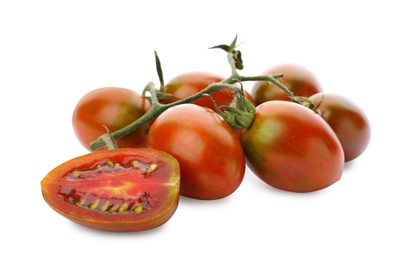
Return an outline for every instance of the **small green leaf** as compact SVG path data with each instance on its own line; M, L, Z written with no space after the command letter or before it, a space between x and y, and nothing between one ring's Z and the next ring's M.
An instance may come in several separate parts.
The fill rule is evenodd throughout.
M210 49L214 49L216 48L221 49L228 53L230 48L228 45L222 44L220 45L215 46L208 48Z
M161 64L160 60L156 51L154 51L156 64L157 73L159 78L160 84L160 91L163 91L164 85L163 73Z
M213 104L217 113L230 125L235 128L242 129L249 128L253 121L255 114L255 107L252 102L245 97L242 91L239 91L231 102L229 106L222 106L218 107L215 101L209 94L204 95L209 97ZM243 104L240 106L238 105Z
M230 46L230 51L232 52L236 51L235 50L237 39L237 35L236 35Z
M249 127L252 123L254 119L255 113L255 111L245 111L229 106L220 106L225 110L223 118L234 128L244 129L249 128Z

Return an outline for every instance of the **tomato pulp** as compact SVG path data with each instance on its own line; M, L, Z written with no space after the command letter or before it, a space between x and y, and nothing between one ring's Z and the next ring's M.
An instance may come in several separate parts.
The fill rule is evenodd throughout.
M178 162L171 156L163 152L145 148L122 149L97 151L69 160L50 171L41 182L42 193L45 200L51 208L68 219L83 226L102 230L126 232L146 230L162 225L172 217L178 205L180 176Z

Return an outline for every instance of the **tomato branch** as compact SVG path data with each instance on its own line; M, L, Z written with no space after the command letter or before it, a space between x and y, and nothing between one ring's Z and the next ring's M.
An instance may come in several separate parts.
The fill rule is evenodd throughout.
M287 87L277 80L278 79L283 77L283 74L269 75L247 76L240 75L237 68L236 58L235 58L233 53L229 52L227 56L229 63L231 67L232 75L227 79L223 82L230 82L235 80L235 79L241 82L248 81L268 81L274 84L287 94L286 95L291 99L291 100L295 102L300 103L296 97Z
M242 70L244 66L241 56L241 52L235 49L236 47L237 35L230 45L221 44L210 48L213 49L221 49L227 52L227 58L231 67L231 76L222 82L230 83L234 83L236 81L242 82L245 81L268 81L272 83L281 89L289 97L292 102L298 103L302 105L308 104L308 106L311 110L315 105L308 98L302 97L296 97L287 87L277 80L283 76L282 74L274 75L245 76L239 74L238 70Z
M153 82L150 82L146 87L143 93L149 92L151 101L151 108L141 117L132 123L123 128L111 133L104 134L91 143L90 146L91 151L94 151L100 148L105 146L114 147L109 144L116 142L114 141L132 132L144 124L151 121L156 118L162 113L169 108L182 104L189 103L198 99L202 97L207 94L211 94L217 91L224 89L228 89L236 93L240 92L241 90L235 86L227 83L222 82L218 83L214 83L210 85L202 91L195 94L186 98L167 104L161 104L158 99L158 95L159 91L155 89L155 86Z
M159 90L156 89L153 82L150 82L143 91L143 95L150 92L151 108L143 116L127 126L112 133L106 133L95 140L90 146L91 152L105 146L110 149L117 146L115 140L132 132L144 124L156 118L167 109L178 105L192 102L202 97L224 89L227 89L235 93L234 105L238 102L245 105L249 102L244 95L242 89L232 84L248 81L269 81L285 92L292 101L303 105L308 104L308 107L312 109L315 105L307 98L295 96L287 87L277 80L283 77L283 74L269 75L247 76L239 74L238 70L244 69L240 51L236 50L236 37L230 45L218 45L211 48L220 48L227 52L227 56L231 69L231 76L220 82L211 84L203 90L191 96L168 104L162 104L159 102L160 98L170 96L164 92L164 83L161 63L156 52L155 53L157 71L160 82ZM248 128L250 124L253 120L255 111L249 105L240 107L232 106L226 106L226 112L218 111L231 126L239 128Z

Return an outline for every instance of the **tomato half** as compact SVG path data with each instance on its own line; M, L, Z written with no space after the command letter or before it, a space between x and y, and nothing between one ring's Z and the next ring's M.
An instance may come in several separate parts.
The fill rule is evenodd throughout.
M245 152L249 168L262 180L272 186L284 190L298 192L307 192L319 190L329 186L339 180L342 174L344 163L344 155L340 142L331 128L321 117L311 110L301 105L286 101L269 101L257 106L255 118L250 128L243 131L240 138Z
M366 149L369 143L371 135L370 123L364 111L359 106L349 99L343 96L337 94L321 93L317 93L309 98L316 104L321 103L318 109L321 115L329 124L339 139L343 148L346 162L354 159L361 155Z
M87 227L103 230L124 232L139 231L155 228L167 222L175 212L178 205L180 176L178 162L170 155L163 152L145 148L128 148L122 149L97 151L69 160L50 171L41 182L42 193L45 200L51 208L71 221Z
M162 102L166 103L171 103L178 100L186 98L199 92L206 88L211 84L223 81L225 78L221 76L211 73L207 72L187 72L189 73L184 73L170 80L166 85L163 91L176 97L175 99L167 99ZM222 90L212 93L211 96L215 101L218 107L223 105L228 106L234 98L235 94L231 91L226 89L222 89ZM194 104L209 108L215 111L212 101L207 97L203 97L199 99L192 102ZM253 97L245 89L244 91L245 97L255 104Z
M299 96L308 97L314 94L322 91L322 87L319 81L313 72L302 66L301 65L284 63L286 64L279 64L270 68L263 73L270 75L279 74L283 74L283 77L279 81L289 89L295 96ZM258 81L253 84L251 91L251 94L255 101L257 105L267 101L276 100L290 100L288 96L277 86L270 82L266 81Z
M93 90L82 97L77 104L73 112L72 123L75 134L80 142L86 149L90 150L90 144L103 134L107 132L104 126L111 132L116 131L128 125L136 120L146 113L150 109L151 105L150 101L145 97L136 92L129 89L116 87L106 87ZM119 148L146 147L146 136L150 123L146 123L131 133L116 140Z
M147 138L147 146L156 149L164 151L172 155L178 160L181 171L181 183L180 194L187 197L209 200L223 198L234 192L240 185L244 176L246 166L244 154L238 137L232 130L228 123L223 120L217 113L207 108L192 104L183 104L171 108L162 113L153 123L149 131Z

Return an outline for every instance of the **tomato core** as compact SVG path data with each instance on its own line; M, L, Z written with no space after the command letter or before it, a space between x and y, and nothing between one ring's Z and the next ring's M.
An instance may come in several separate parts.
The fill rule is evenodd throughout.
M107 213L140 213L150 208L152 204L152 200L147 192L142 190L139 192L136 183L139 183L140 179L148 178L157 167L154 163L146 163L134 160L124 165L107 160L88 169L82 170L76 169L66 174L59 185L59 189L58 196L61 196L68 202L89 210L95 210ZM97 182L92 181L97 178ZM112 198L109 194L114 194ZM150 182L148 185L154 185Z

